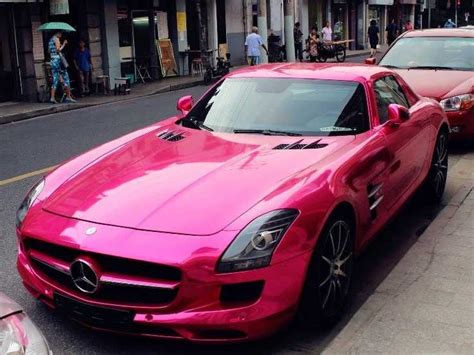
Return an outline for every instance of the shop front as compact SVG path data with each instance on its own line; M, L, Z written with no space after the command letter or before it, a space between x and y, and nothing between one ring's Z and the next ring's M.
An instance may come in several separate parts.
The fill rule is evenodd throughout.
M385 35L385 30L386 26L390 23L390 21L393 16L390 10L393 5L394 1L392 0L369 0L368 3L369 7L368 12L368 25L373 20L375 20L380 30L379 41L380 44L385 44L386 40Z

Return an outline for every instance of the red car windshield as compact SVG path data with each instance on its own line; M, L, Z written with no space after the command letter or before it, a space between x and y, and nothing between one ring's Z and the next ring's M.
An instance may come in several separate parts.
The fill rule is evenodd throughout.
M311 136L352 135L367 131L369 127L366 98L363 86L357 82L326 80L263 78L228 78L210 91L187 115L187 120L198 122L200 126L213 131L233 133L280 134Z
M474 71L474 38L446 37L413 37L411 38L402 38L395 43L381 60L380 65L395 68L437 69L453 70Z

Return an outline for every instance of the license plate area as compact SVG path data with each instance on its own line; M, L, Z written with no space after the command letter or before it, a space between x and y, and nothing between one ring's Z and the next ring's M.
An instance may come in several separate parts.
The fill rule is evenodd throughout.
M70 298L57 293L54 293L54 302L57 310L69 317L80 322L93 326L106 328L127 327L131 325L134 317L134 312L123 310L119 310L110 308L91 305Z

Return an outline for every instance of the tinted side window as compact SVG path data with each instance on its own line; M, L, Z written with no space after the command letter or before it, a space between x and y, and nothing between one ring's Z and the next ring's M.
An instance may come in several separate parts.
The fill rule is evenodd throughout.
M379 117L380 125L386 122L388 118L388 106L393 103L396 103L393 96L393 92L389 86L387 85L383 79L380 79L374 82L374 89Z
M384 78L387 84L393 91L395 95L395 99L397 100L397 103L407 108L411 107L410 106L405 94L402 88L393 76L388 76Z

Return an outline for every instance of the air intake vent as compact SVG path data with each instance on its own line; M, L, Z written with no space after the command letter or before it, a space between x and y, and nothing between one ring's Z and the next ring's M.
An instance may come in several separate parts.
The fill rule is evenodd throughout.
M184 133L183 135L184 132L177 130L173 130L169 131L168 129L157 134L157 138L158 136L159 138L167 141L174 142L179 141L185 138Z
M291 144L279 144L272 149L277 150L290 150L313 149L317 149L322 148L327 146L329 144L321 143L320 144L321 139L318 140L308 144L302 143L303 140L300 140Z

